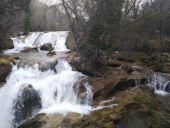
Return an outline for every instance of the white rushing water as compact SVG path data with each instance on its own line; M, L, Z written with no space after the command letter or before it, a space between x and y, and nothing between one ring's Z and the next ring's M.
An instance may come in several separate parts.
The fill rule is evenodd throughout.
M166 74L160 73L154 73L152 77L151 76L151 80L150 78L148 84L149 82L149 86L150 85L154 88L155 92L156 93L161 95L165 95L170 93L170 76Z
M66 40L69 33L68 31L59 31L55 32L32 32L28 34L30 35L15 37L16 38L12 38L14 45L14 49L12 49L4 51L4 53L9 53L7 54L14 53L18 53L28 47L39 47L44 44L49 43L51 43L54 49L54 51L59 52L65 52L69 51L65 45Z
M82 114L87 114L91 111L91 107L90 105L92 98L93 95L91 89L87 82L82 85L86 90L86 92L84 92L84 98L82 99L78 96L79 92L79 88L80 84L79 85L78 80L82 79L87 77L78 72L74 71L72 71L72 67L70 65L66 60L62 59L60 59L55 67L57 72L55 72L52 70L48 70L43 72L39 70L38 65L38 64L33 65L35 66L28 67L30 66L23 67L18 68L17 66L13 66L13 69L10 75L7 79L6 83L0 90L0 128L13 128L13 121L15 117L14 112L15 114L14 103L15 101L18 97L21 92L24 88L28 88L30 84L34 90L38 92L41 99L41 104L42 108L37 112L39 113L54 114L54 113L65 114L69 112L74 112ZM52 33L46 33L43 39L43 37L42 36L41 40L45 39L52 38ZM36 34L34 33L29 39L29 35L26 39L29 43L26 45L30 45L30 44L35 41L32 41L32 36ZM60 51L64 51L67 49L63 48L63 43L64 38L61 39L63 40L58 42L62 43L62 45L61 49L57 49ZM16 46L15 49L20 48L20 46ZM16 43L15 41L14 39L14 43ZM59 43L57 46L60 45Z

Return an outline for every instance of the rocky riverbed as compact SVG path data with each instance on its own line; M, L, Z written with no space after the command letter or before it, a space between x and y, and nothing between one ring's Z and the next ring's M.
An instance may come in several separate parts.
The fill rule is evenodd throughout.
M38 111L42 108L41 99L38 92L33 87L33 85L28 85L28 87L24 88L17 101L22 101L20 102L15 102L15 107L23 108L15 111L15 121L18 121L22 124L13 127L24 128L170 128L170 93L168 89L158 88L158 84L153 82L151 80L155 74L162 75L161 79L153 79L158 82L162 81L161 86L166 83L166 88L170 88L168 83L170 70L169 71L170 54L166 53L162 54L153 54L149 55L142 53L134 53L116 52L109 56L103 53L101 55L100 66L92 67L82 61L78 53L74 52L75 51L64 53L52 51L51 47L49 52L55 53L48 57L48 47L46 51L31 51L24 53L19 53L11 55L1 55L0 64L1 73L0 76L0 88L6 87L5 83L12 71L12 65L16 65L16 67L21 68L26 66L31 67L38 63L40 72L45 72L49 70L57 72L55 67L59 62L59 60L63 59L70 63L74 71L78 71L89 77L83 77L74 83L79 89L77 95L84 105L88 90L84 84L88 82L91 88L93 95L93 99L90 103L91 108L88 114L84 114L76 112L68 112L64 115L60 113L39 113ZM68 109L66 105L64 109Z

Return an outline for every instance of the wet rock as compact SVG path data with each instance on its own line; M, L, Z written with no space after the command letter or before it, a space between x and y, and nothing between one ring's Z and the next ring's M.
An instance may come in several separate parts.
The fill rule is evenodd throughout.
M88 103L92 101L92 98L91 100L92 97L88 97L87 92L86 84L88 84L88 78L84 77L86 78L83 78L79 79L75 84L74 82L75 87L74 85L75 91L77 94L78 99L79 97L79 102L82 104L87 104L88 101ZM77 91L79 92L76 92Z
M36 115L36 116L32 118L27 120L24 122L19 126L16 128L42 128L46 122L45 119L48 117L44 114L38 114L40 115Z
M38 48L36 47L34 48L28 47L21 51L21 52L25 53L32 52L38 52Z
M12 65L11 64L8 60L4 59L0 59L0 82L6 82L6 79L7 77L10 73L12 69Z
M41 99L38 92L36 90L35 91L31 85L28 85L28 87L23 89L21 93L16 100L15 103L14 108L13 106L14 112L14 117L15 115L14 123L18 125L19 124L26 119L30 118L31 117L37 112L41 109L42 105L41 107Z
M40 46L40 50L47 51L53 51L53 48L51 43L48 43L44 44Z
M13 41L10 39L4 39L4 41L5 42L1 43L0 49L2 50L13 49L14 48Z
M42 71L45 71L50 69L55 71L56 72L55 66L58 64L58 58L34 58L25 60L19 62L18 67L23 67L27 66L28 67L32 67L36 64L38 64L38 68Z
M94 101L97 102L95 101L100 101L106 98L113 97L115 94L125 90L129 90L127 89L137 86L139 84L145 84L147 82L147 78L144 77L146 76L139 74L137 75L121 75L113 77L115 78L110 78L104 79L106 78L98 79L99 80L93 79L95 78L90 79L90 85L92 85L94 96Z
M81 115L77 113L68 113L68 114L64 116L59 114L48 115L48 116L44 114L39 114L32 118L27 120L17 128L67 128L71 126L71 124L75 122L81 118Z
M56 52L54 51L49 51L47 54L47 56L52 56L56 55Z
M0 88L4 86L5 84L5 82L3 82L1 83L0 81Z

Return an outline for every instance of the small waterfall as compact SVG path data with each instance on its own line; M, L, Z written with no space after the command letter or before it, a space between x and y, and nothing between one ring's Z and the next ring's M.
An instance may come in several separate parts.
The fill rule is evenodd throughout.
M32 32L28 34L30 35L23 36L12 38L11 38L13 41L14 45L14 49L12 49L4 51L4 53L8 54L13 53L18 53L28 47L39 47L44 44L49 43L51 43L54 49L54 51L59 52L65 52L69 51L65 45L66 40L69 33L68 31L60 31L56 32Z
M148 81L149 85L152 85L150 86L154 87L156 93L157 93L165 95L165 94L170 93L170 75L161 73L154 73L149 79Z
M0 113L0 128L15 128L26 119L30 118L36 114L41 113L52 114L57 113L65 115L69 112L74 112L82 114L88 114L92 110L90 104L91 104L93 95L91 90L91 86L88 84L87 77L79 72L73 70L69 63L64 59L60 58L56 64L55 71L49 68L48 70L40 70L39 64L36 64L28 66L28 65L20 67L14 65L11 73L7 80L6 84L0 90L0 102L1 106ZM61 37L60 33L57 37L62 40L56 42L54 46L56 51L68 51L65 45L66 35ZM26 40L28 40L30 46L32 46L32 42L33 37L38 37L35 33L29 37L29 36L24 40L26 41L23 45L21 42L17 43L14 40L14 44L17 44L13 50L14 51L24 47L28 45ZM37 39L37 42L34 44L41 44L46 41L43 40L56 40L51 38L53 37L53 33L43 33L43 35L47 37ZM78 81L83 80L87 80L81 83ZM83 92L81 92L81 88L83 88ZM19 47L17 47L22 44L23 46ZM62 44L56 44L60 42ZM17 38L14 39L19 40Z

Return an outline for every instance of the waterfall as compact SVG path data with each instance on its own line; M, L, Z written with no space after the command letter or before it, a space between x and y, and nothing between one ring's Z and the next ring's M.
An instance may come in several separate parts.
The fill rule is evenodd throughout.
M64 59L59 59L55 67L55 71L51 69L43 71L41 71L38 64L35 64L30 66L18 67L14 64L11 74L8 76L6 84L0 89L0 105L1 103L0 112L0 128L14 128L16 127L25 120L39 113L53 114L57 113L65 115L69 112L74 112L82 114L88 114L91 110L90 102L91 104L93 93L92 95L91 87L87 82L79 83L79 80L83 79L87 79L87 76L85 76L79 72L73 71L71 65ZM21 39L17 38L13 38L14 43L16 48L6 52L12 53L17 51L18 52L22 49L27 46L33 46L37 45L42 44L50 40L54 47L56 51L64 51L62 52L68 51L65 45L65 41L67 36L67 32L50 32L48 33L32 33L28 36ZM84 87L85 91L81 92L80 88ZM38 40L37 38L39 34L41 34ZM25 42L21 42L24 38ZM83 97L79 94L83 93Z
M155 73L149 78L148 82L149 84L150 85L154 88L156 93L164 95L170 93L170 76L167 74L159 73Z
M44 44L49 43L51 43L54 49L54 51L59 52L65 52L69 51L65 45L66 40L69 33L68 31L59 31L57 32L31 32L27 35L25 36L21 36L13 38L10 39L12 39L14 44L14 48L9 50L4 51L4 53L9 53L7 54L14 53L18 53L28 47L39 47Z

